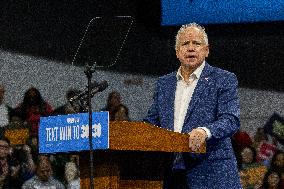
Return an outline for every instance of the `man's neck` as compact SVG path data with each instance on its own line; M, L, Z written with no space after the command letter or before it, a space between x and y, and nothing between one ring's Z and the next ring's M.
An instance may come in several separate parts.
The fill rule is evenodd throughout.
M185 81L188 82L189 80L190 75L197 69L195 68L181 67L181 74Z

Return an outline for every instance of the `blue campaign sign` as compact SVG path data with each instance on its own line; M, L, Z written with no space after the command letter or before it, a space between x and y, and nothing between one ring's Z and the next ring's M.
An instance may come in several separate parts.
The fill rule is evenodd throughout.
M39 137L39 152L42 153L69 152L72 151L81 151L90 149L89 140L89 117L88 113L80 113L78 114L72 114L55 116L43 117L40 118ZM92 112L92 135L93 149L109 149L109 117L108 112Z
M179 25L188 23L192 22L196 22L202 24L216 24L239 23L267 22L274 21L284 21L284 1L282 0L217 0L161 0L162 6L162 25Z

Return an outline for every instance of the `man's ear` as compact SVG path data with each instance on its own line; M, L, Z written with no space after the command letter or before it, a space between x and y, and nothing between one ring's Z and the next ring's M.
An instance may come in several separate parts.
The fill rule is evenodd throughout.
M210 48L208 44L206 47L206 53L205 57L207 58L209 56Z
M176 49L176 57L179 58L178 55L179 51L180 50Z

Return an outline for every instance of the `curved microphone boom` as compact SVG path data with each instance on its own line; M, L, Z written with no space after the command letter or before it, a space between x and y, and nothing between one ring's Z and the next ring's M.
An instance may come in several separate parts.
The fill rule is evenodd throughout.
M91 97L93 97L96 93L104 91L108 86L108 82L106 81L102 81L101 83L97 83L97 82L92 83L91 88ZM76 95L71 98L70 98L69 102L71 103L77 100L79 100L86 99L88 95L88 90L86 91L79 93L81 94Z
M104 91L108 86L108 82L106 81L102 81L102 82L98 84L98 86L93 88L91 91L91 97L93 97L96 93Z

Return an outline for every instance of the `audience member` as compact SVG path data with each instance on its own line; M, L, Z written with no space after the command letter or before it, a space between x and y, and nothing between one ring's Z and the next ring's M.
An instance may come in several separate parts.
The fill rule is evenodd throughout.
M232 143L235 154L238 154L240 150L241 150L246 147L252 146L252 140L250 136L247 132L239 130L239 131L236 132L232 137Z
M111 117L110 118L111 121L130 121L128 110L128 109L125 105L121 104L117 106L116 106L113 111L113 116Z
M37 136L32 136L26 141L28 142L26 142L29 147L30 147L31 151L32 158L36 163L37 161L37 160L39 152L38 140Z
M276 145L274 142L272 143L269 142L269 137L267 133L265 133L264 128L258 128L254 136L254 140L253 145L256 150L257 154L257 161L262 163L268 167L270 166L270 162L274 153L278 150Z
M117 91L111 91L113 92L109 93L107 100L107 104L106 107L102 108L101 111L109 111L109 114L110 120L114 120L114 110L117 106L121 104L121 96L119 92Z
M22 119L28 123L31 127L31 135L36 136L38 136L38 132L40 116L46 116L51 115L51 114L53 110L50 104L43 99L38 89L37 89L33 87L31 88L30 88L25 92L23 102L19 105L17 106L15 110L19 113L20 113Z
M22 189L33 189L46 188L61 189L65 189L64 185L60 182L57 180L53 178L52 173L53 175L51 164L48 156L39 155L36 170L36 175L32 177L32 178L28 180L23 184Z
M69 154L61 153L59 154L57 154L51 155L50 160L51 158L51 163L53 171L53 175L55 179L59 180L60 182L65 183L65 173L64 175L65 170L65 166L68 161L69 163L70 157L69 159Z
M11 171L12 169L11 176L11 181L13 188L21 188L22 184L27 180L34 176L35 174L35 166L34 162L30 153L30 149L27 145L23 145L21 146L15 146L13 149L11 159Z
M9 123L6 127L4 134L4 136L10 140L10 144L11 146L16 145L21 145L25 144L29 137L30 137L30 133L29 129L30 127L27 123L23 121L18 113L13 109L9 112Z
M278 170L280 172L281 176L280 182L281 184L281 188L284 188L284 152L282 151L277 151L272 158L271 163L271 169L276 170Z
M74 162L77 167L79 167L79 155L77 154L70 154L70 162Z
M10 127L17 128L21 128L26 127L26 123L23 122L25 121L21 118L21 114L14 109L11 109L9 113L9 129Z
M259 151L257 155L257 161L262 163L268 167L270 167L271 160L273 156L278 149L276 145L268 143L269 142L263 142L260 147L259 150Z
M71 114L76 113L83 112L83 109L81 105L78 101L74 102L71 104L69 100L76 95L77 95L81 92L79 90L71 89L69 89L66 94L66 98L67 102L64 105L60 106L54 110L53 114L55 115L66 114Z
M7 188L11 188L11 166L10 151L10 147L9 140L3 137L1 138L0 139L0 188L6 189Z
M65 166L65 178L67 182L67 189L76 189L80 188L80 183L79 170L75 163L73 162L67 162Z
M264 177L262 187L261 185L260 189L284 189L282 188L281 187L280 182L280 178L281 178L280 174L277 170L273 170L271 169L269 170L268 170Z
M4 102L5 89L4 85L1 85L0 83L0 138L1 136L4 132L4 127L8 125L9 119L9 111L10 109Z
M240 152L239 157L240 157L239 161L241 161L239 168L239 172L241 179L241 184L242 182L244 188L253 188L257 185L261 185L260 181L261 181L265 174L267 170L265 166L261 164L256 162L256 152L254 148L252 147L244 147Z
M253 143L254 147L258 152L258 150L263 142L269 141L268 140L268 135L265 133L264 128L260 128L262 127L258 128L257 129L257 130L254 136L254 140Z
M271 168L277 170L284 170L284 152L282 151L277 151L272 158L271 164Z

